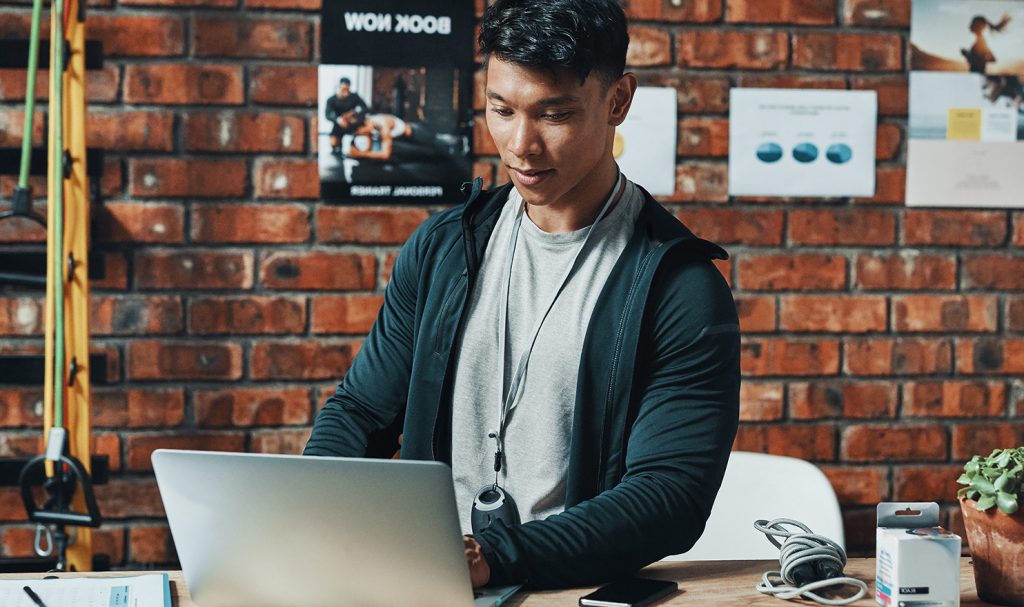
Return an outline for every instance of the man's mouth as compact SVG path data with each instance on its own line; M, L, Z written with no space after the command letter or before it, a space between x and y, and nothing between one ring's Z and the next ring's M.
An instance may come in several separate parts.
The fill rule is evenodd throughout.
M510 168L511 172L515 173L520 183L525 186L532 186L539 183L553 173L555 169L526 169Z

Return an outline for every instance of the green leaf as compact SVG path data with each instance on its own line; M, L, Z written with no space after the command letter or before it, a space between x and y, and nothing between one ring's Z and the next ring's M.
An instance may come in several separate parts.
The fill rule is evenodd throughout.
M990 495L995 493L995 488L992 482L985 478L981 477L975 477L972 481L970 486L975 489L986 495Z
M1001 468L1005 468L1010 462L1011 458L1011 451L1003 451L996 460L995 465Z
M971 483L971 478L965 473L958 478L956 482L959 484L968 485Z
M1008 474L1004 472L999 478L997 478L993 484L995 490L999 492L1003 492L1007 485L1010 480L1010 478Z
M973 459L965 464L965 472L972 476L978 473L979 466L978 462Z
M957 499L962 499L967 493L969 489L969 487L962 487L964 488L960 488L957 492Z
M1012 514L1017 511L1019 505L1015 496L1001 491L996 494L996 502L1001 511L1007 514Z
M980 498L977 502L976 509L982 511L986 510L992 507L996 502L995 496L991 495L985 495Z

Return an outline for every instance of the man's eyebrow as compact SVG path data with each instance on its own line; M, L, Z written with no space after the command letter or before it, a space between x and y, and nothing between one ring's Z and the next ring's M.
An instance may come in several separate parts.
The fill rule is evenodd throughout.
M548 106L569 104L579 102L579 98L573 95L563 95L544 99L538 102L538 105ZM494 99L501 102L507 102L501 95L489 89L486 92L486 97L490 99Z

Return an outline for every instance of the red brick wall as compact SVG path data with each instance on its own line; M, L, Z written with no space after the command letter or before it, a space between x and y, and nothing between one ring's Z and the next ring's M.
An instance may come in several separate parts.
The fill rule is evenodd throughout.
M677 191L663 202L699 234L728 246L734 257L720 266L735 289L744 335L742 417L737 448L803 457L819 464L835 485L844 507L850 546L871 550L874 503L888 499L943 501L952 527L961 528L953 499L957 463L977 452L1024 443L1024 384L1015 378L1024 370L1024 265L1014 248L1024 242L1024 214L1007 211L908 210L903 207L909 0L631 0L631 62L643 84L677 87L680 109ZM105 42L107 68L90 76L90 144L110 149L103 186L107 202L98 212L94 255L105 257L108 277L93 284L93 349L109 354L109 386L94 393L96 451L111 455L115 479L98 490L107 524L98 544L124 566L166 563L174 559L148 455L161 446L294 453L302 447L317 409L350 363L372 321L398 247L434 208L341 207L319 203L314 137L319 0L98 0L90 14L90 32ZM728 90L732 85L870 89L879 91L878 190L873 198L844 200L730 198L727 193ZM0 389L0 455L35 454L39 448L40 388ZM0 352L39 351L43 300L35 293L0 293ZM0 72L0 146L17 145L21 138L23 74L5 69ZM13 490L0 488L0 557L29 553L31 534ZM482 120L476 131L477 173L490 182L504 179ZM29 26L26 7L0 7L0 38L22 37ZM40 242L44 234L29 225L3 222L0 246ZM12 181L4 177L2 195L9 200ZM41 115L35 137L43 139Z

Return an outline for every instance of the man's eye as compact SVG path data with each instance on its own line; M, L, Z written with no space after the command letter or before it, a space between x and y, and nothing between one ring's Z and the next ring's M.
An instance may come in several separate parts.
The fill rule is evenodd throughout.
M570 114L570 112L560 112L558 113L552 113L544 114L542 117L546 120L554 122L564 121Z
M500 116L505 117L512 115L512 111L506 108L492 107L491 111Z

